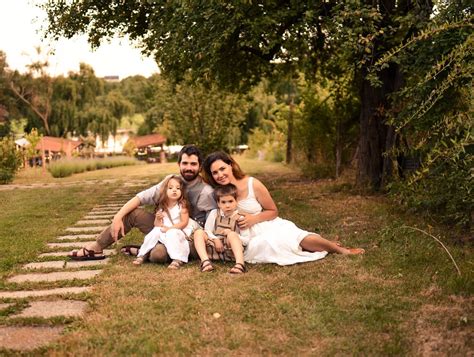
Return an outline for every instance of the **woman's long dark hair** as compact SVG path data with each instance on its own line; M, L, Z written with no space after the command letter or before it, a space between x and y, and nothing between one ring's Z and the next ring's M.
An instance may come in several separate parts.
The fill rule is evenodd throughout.
M218 151L210 154L207 156L203 163L203 168L206 181L214 187L219 186L212 176L211 169L211 165L216 161L220 160L229 165L231 165L233 174L236 179L239 180L245 177L245 174L235 160L228 154L222 151Z

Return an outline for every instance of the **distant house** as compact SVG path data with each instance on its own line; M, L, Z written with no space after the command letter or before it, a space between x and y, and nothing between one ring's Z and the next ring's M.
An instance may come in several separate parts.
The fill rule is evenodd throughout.
M105 76L102 78L106 81L111 82L119 82L120 80L119 76L117 75L107 75L109 76Z
M106 141L102 141L101 137L97 134L96 139L95 153L100 155L113 154L119 154L123 153L123 148L126 143L129 139L131 134L132 134L132 130L128 129L118 129L115 136L110 133Z
M44 151L44 156L47 161L54 160L58 159L62 157L72 157L74 153L79 153L83 146L83 142L79 140L71 140L57 137L43 136L34 149L38 150L42 156Z
M164 148L167 138L160 134L149 134L149 135L133 137L129 139L134 145L137 150L137 155L139 159L146 159L150 162L155 162L159 160L161 162L166 162L166 158Z

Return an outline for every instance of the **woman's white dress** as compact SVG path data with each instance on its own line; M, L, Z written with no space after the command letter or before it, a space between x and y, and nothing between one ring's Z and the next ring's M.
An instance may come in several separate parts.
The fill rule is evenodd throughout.
M297 227L293 222L278 217L274 219L258 223L249 228L249 232L250 240L244 252L244 258L246 262L253 263L275 263L279 265L290 265L298 263L318 260L323 258L328 254L326 251L318 252L308 252L302 250L300 243L307 235L312 234ZM238 202L238 207L239 211L251 214L259 214L263 209L255 196L253 185L253 177L248 178L248 196Z
M186 238L188 236L192 233L193 227L193 222L190 218L188 225L183 230L177 229L170 229L166 232L162 232L160 227L155 227L145 236L144 241L140 248L137 256L142 257L154 248L158 242L164 244L171 259L179 260L184 262L188 262L188 258L190 251L189 244ZM180 222L181 220L181 206L177 204L168 210L170 217L166 214L164 214L163 221L163 226L170 227Z

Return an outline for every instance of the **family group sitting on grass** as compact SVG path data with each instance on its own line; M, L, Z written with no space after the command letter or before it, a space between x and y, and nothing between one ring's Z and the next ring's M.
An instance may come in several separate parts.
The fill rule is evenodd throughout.
M318 260L330 253L349 254L363 254L364 250L360 248L345 248L318 235L298 228L293 222L279 218L277 208L267 188L258 179L245 175L239 166L229 154L222 152L216 152L208 155L204 162L198 148L192 144L183 147L178 157L180 175L170 175L158 184L139 193L125 204L114 217L110 226L103 231L93 243L70 254L70 258L76 260L91 260L104 259L103 250L124 236L134 227L146 234L143 246L127 245L122 248L122 253L137 256L133 263L139 265L146 261L164 264L171 257L170 269L177 269L187 262L189 257L201 259L200 271L209 272L214 270L213 260L236 261L229 273L240 274L247 272L246 263L273 263L285 265ZM143 205L151 205L155 207L155 214L139 207ZM202 167L207 183L200 175Z

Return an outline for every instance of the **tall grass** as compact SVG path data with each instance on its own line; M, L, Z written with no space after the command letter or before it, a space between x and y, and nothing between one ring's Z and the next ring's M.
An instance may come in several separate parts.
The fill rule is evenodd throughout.
M57 178L70 176L77 173L121 166L125 166L134 165L139 163L136 159L128 157L111 157L113 158L93 159L67 159L55 161L49 165L48 170L53 177Z

